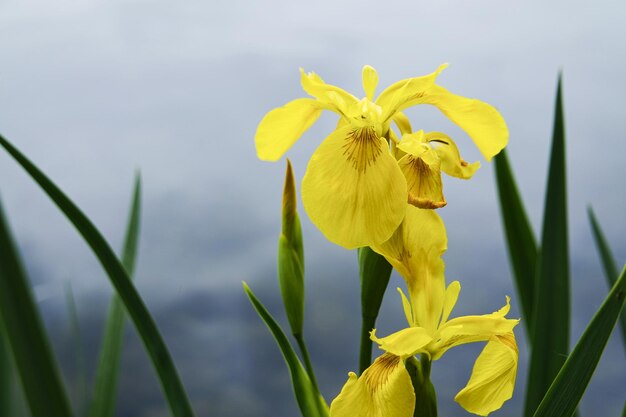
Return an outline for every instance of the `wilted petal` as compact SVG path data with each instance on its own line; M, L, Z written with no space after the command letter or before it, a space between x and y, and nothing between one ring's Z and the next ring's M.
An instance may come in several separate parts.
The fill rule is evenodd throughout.
M275 109L266 114L259 125L256 132L255 139L256 148L258 157L262 160L275 161L281 158L284 154L319 117L322 110L315 100L307 98L300 98L292 101L281 107Z
M413 417L415 402L415 396L410 377L401 358L388 354L384 354L375 360L373 364L358 379L355 373L350 373L349 377L340 394L335 398L330 407L330 417Z
M302 196L304 206L311 220L329 240L349 249L378 244L388 239L404 218L407 206L407 196L406 181L395 160L391 155L386 141L376 136L374 130L366 128L357 129L347 126L335 131L325 139L312 156L303 179Z
M425 135L425 140L431 145L441 161L441 170L451 176L463 179L467 179L471 178L480 166L480 162L469 163L463 160L460 155L458 148L453 140L446 134L438 132L430 132Z
M492 337L476 361L468 384L456 395L455 399L465 410L478 415L485 416L501 407L503 403L512 397L515 384L518 360L518 350L513 332L506 334Z

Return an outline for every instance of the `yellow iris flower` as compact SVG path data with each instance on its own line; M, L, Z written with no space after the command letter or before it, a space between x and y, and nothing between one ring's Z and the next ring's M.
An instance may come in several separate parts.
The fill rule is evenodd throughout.
M432 175L423 178L414 172L424 160L427 169L455 172L458 168L448 167L458 153L455 146L437 153L438 161L428 161L428 156L418 149L419 155L415 157L410 148L411 136L399 141L390 126L393 121L403 133L410 133L410 125L402 112L406 108L419 104L433 104L471 137L485 158L489 160L505 146L508 140L508 131L504 121L496 109L484 102L455 95L435 83L437 76L447 65L442 65L434 72L425 76L406 79L392 84L374 100L378 79L378 73L370 66L363 67L362 78L365 97L360 99L338 87L325 83L317 74L301 72L301 86L312 98L297 99L267 113L257 128L255 139L257 154L261 160L277 161L319 117L323 110L330 110L341 116L338 126L321 144L310 159L302 185L303 204L311 220L329 240L350 249L378 244L387 240L401 223L406 213L407 201L418 206L441 205L443 197L436 202L429 189L438 187L437 183L431 184ZM451 140L433 140L427 133L425 144L450 144ZM409 155L402 166L396 158L405 153ZM394 146L398 141L399 150Z
M505 401L511 398L514 387L518 360L518 351L513 331L519 320L505 318L510 308L508 296L505 306L491 314L449 318L460 292L460 284L456 280L445 288L444 265L441 256L446 249L447 241L443 222L433 210L424 210L409 206L403 223L388 241L372 248L384 256L406 280L409 292L409 299L399 290L409 327L382 338L377 337L374 329L370 337L385 352L359 377L351 373L339 396L331 403L330 417L356 416L397 417L412 417L415 405L415 396L410 376L404 364L407 359L417 354L424 355L431 360L438 360L449 349L460 344L487 341L486 346L476 361L468 384L456 395L455 400L469 412L484 416L500 408Z

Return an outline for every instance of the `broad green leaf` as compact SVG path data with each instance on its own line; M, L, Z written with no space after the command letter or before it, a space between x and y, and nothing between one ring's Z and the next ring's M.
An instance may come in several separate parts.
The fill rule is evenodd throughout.
M18 162L49 196L81 234L101 263L122 301L140 336L156 370L171 410L175 417L185 417L194 415L186 393L164 341L153 319L125 270L110 246L95 226L63 192L20 152L4 138L0 135L0 145Z
M31 289L6 223L0 201L0 322L8 341L31 413L32 417L67 417L73 415L58 371Z
M70 386L70 397L77 415L82 416L84 412L87 402L87 383L85 357L82 340L77 309L73 292L69 281L66 287L66 304L68 309L68 313L70 330L70 335L73 347L73 355L75 363L75 383Z
M569 260L568 249L566 175L565 156L565 139L561 87L561 81L559 77L556 99L555 117L544 213L541 249L538 262L536 297L532 326L533 332L525 410L525 416L532 416L563 364L568 353L570 318Z
M296 399L303 417L324 417L328 416L328 409L323 399L317 396L314 388L307 374L286 336L278 324L260 301L256 297L245 281L243 284L244 290L258 314L265 323L272 334L278 345L289 370L293 388Z
M532 327L535 297L536 273L538 250L534 234L531 227L510 166L506 152L502 150L495 158L495 171L502 219L507 242L509 257L514 279L521 304L521 309L527 334L532 336Z
M359 366L359 374L363 373L371 364L372 346L372 342L370 339L370 332L375 326L376 321L389 280L393 268L385 258L368 247L358 249L359 270L361 289L362 327L361 332Z
M0 322L0 416L11 416L16 414L13 410L13 394L15 382L13 378L12 365L12 361L1 321Z
M588 213L592 228L593 234L596 245L600 254L605 274L609 287L611 287L615 284L618 274L618 270L609 246L602 230L591 207L588 207ZM620 326L625 349L626 347L626 310L623 310L620 316Z
M568 417L572 415L582 397L601 356L614 326L624 305L626 294L626 268L624 268L619 278L600 308L591 321L555 379L533 417Z
M89 417L113 417L117 398L117 387L125 324L125 315L122 302L115 292L111 299L107 321L98 363L92 400L89 411ZM125 241L122 252L122 264L128 275L132 279L135 265L139 234L141 198L141 179L138 173L135 179L135 183L131 207L127 225Z

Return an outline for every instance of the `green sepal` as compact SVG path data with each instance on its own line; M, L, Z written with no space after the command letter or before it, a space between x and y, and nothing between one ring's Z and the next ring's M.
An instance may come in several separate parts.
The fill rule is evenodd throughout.
M568 417L572 415L581 399L596 367L625 302L626 294L626 266L622 271L619 278L599 309L594 316L548 390L533 417Z
M361 292L362 327L361 332L359 367L359 373L361 374L371 365L372 345L370 338L370 332L374 327L390 277L393 268L385 258L368 247L358 248L358 256Z
M257 298L247 284L243 281L243 288L257 313L264 322L272 334L279 347L289 371L295 397L303 417L328 417L328 407L323 398L317 394L315 389L296 353L289 342L287 337L281 328L265 307Z

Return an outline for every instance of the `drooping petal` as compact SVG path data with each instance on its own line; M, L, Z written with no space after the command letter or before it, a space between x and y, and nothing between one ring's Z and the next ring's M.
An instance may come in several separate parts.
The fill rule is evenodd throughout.
M266 114L259 125L256 132L255 139L255 143L258 157L262 160L271 161L275 161L281 158L284 154L320 116L322 110L315 100L307 98L300 98L292 101L281 107L275 109Z
M433 85L425 96L416 100L414 104L424 103L434 105L446 116L465 131L472 139L487 161L500 152L507 144L509 135L507 125L498 111L491 105L476 99L472 99L453 94L441 86Z
M349 377L341 392L332 402L330 408L330 417L412 417L415 405L415 396L410 377L403 362L399 357L388 354L384 354L375 360L373 364L358 378L353 372L349 373Z
M506 334L492 337L476 361L468 384L456 395L455 400L466 410L477 415L486 416L490 413L502 407L503 403L511 398L514 390L518 360L518 350L513 332Z
M436 329L440 319L445 291L444 264L441 257L447 248L447 239L444 225L440 217L432 210L418 209L408 204L404 220L388 241L381 244L371 245L372 249L385 257L407 282L415 323L433 333Z
M370 128L354 129L350 125L332 132L317 149L310 160L302 184L302 194L303 204L311 220L329 240L349 249L378 244L388 239L399 225L404 217L407 205L406 181L395 160L390 154L387 142L379 137Z
M457 345L489 340L494 336L506 334L512 332L513 328L519 323L519 319L508 319L504 317L510 309L509 298L508 296L506 305L496 312L485 315L479 315L465 316L454 318L442 324L439 328L439 340L429 347L434 360L438 359L449 349Z
M440 323L444 325L447 321L458 299L460 293L461 287L459 281L452 281L446 289L443 306L441 319Z
M380 349L397 356L404 358L412 356L422 351L423 348L433 340L431 334L425 329L421 327L409 327L382 338L376 337L376 329L372 330L370 338L379 345Z
M420 157L416 157L412 155L408 154L402 157L398 162L400 168L405 177L407 183L408 199L408 203L416 207L424 209L435 209L443 207L447 204L443 194L443 186L441 177L440 162L436 155L434 157L429 154L434 153L433 149L429 149Z
M409 134L412 133L412 129L411 124L409 120L403 112L398 112L393 115L393 120L397 126L400 131L401 135Z
M301 76L301 84L303 89L310 95L316 98L322 103L328 106L328 109L335 111L344 116L346 115L346 110L359 100L357 98L339 87L325 83L319 75L313 72L306 73L302 68L300 68Z
M362 80L363 88L366 94L366 96L369 100L373 100L373 97L375 93L376 88L378 84L378 74L376 70L372 67L368 65L364 65L362 72Z
M478 161L470 164L462 159L458 148L453 140L446 134L438 132L430 132L425 135L425 140L431 145L441 161L441 170L447 174L456 178L467 179L471 178L480 166Z
M443 64L434 72L425 76L411 78L399 81L386 88L377 98L376 103L384 109L382 120L386 120L392 117L398 112L408 107L418 103L430 90L434 85L436 79L440 72L447 67L447 64Z

